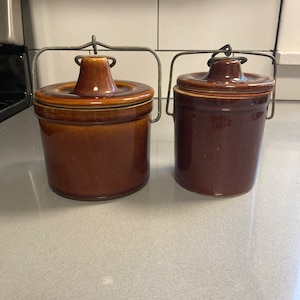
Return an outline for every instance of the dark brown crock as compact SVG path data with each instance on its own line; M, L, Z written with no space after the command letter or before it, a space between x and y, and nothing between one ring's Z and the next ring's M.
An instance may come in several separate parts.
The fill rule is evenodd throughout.
M35 112L39 119L49 184L52 189L59 194L73 199L86 200L104 200L123 196L139 189L147 183L149 176L149 149L150 127L149 118L152 108L153 89L145 84L127 81L114 81L111 76L110 69L106 57L82 57L79 77L77 82L60 83L44 87L36 91L34 103Z
M177 182L186 189L202 194L218 196L231 196L245 193L251 190L255 179L270 94L274 87L274 80L268 77L242 72L239 59L231 58L225 58L213 62L208 72L195 73L178 76L177 84L174 88L175 153L175 177Z

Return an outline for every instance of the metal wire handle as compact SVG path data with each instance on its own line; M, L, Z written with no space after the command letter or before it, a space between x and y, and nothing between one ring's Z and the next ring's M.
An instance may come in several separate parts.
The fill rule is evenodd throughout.
M94 56L98 54L98 45L111 51L140 51L149 52L155 57L157 64L158 74L157 72L158 80L157 94L158 96L158 107L157 114L155 118L150 120L151 123L155 123L160 119L161 115L161 84L162 78L161 63L159 58L155 51L150 48L146 47L124 46L112 46L102 43L98 42L95 35L92 36L92 41L78 46L69 46L47 47L42 48L38 51L37 51L33 59L32 66L32 89L34 95L37 85L37 62L38 58L43 52L48 51L62 51L77 50L81 50L92 46L94 52Z
M167 96L166 110L166 114L174 117L174 113L169 111L170 94L172 86L173 72L175 62L178 57L186 55L199 54L207 54L212 53L212 57L208 62L208 64L212 62L217 54L223 53L228 57L234 54L243 54L250 55L263 56L271 59L273 66L273 79L276 81L277 69L277 65L276 58L272 55L253 50L246 51L242 50L237 50L233 51L229 43L217 50L200 50L184 51L176 54L173 58L171 62L169 77L169 80ZM272 94L272 98L271 100L272 106L270 116L267 116L266 119L273 119L275 112L276 90L276 82L275 84ZM242 63L246 62L247 59L243 57L239 57Z

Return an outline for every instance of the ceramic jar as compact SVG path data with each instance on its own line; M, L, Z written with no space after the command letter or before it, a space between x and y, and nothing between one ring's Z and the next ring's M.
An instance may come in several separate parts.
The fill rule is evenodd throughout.
M144 84L130 81L114 81L111 74L109 60L105 57L92 56L76 58L80 66L80 73L77 82L60 83L44 87L36 91L34 103L35 112L39 120L49 184L54 191L66 197L83 200L102 200L120 197L138 190L147 183L149 176L149 147L150 127L149 116L152 109L152 99L154 92L152 88Z
M244 58L225 57L211 59L209 72L201 72L181 75L177 79L177 84L174 88L175 155L175 177L177 182L186 189L202 194L218 196L228 196L246 193L251 189L254 183L259 157L270 94L274 87L274 81L271 77L248 73L244 74L241 68L241 62Z

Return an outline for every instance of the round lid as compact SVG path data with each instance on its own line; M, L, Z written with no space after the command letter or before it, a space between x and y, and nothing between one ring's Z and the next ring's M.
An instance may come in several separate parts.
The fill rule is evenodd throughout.
M272 91L275 83L273 79L269 77L250 73L243 73L241 67L241 63L245 62L246 58L224 57L220 58L214 58L209 61L209 65L210 67L209 72L204 72L184 74L177 78L177 84L179 88L186 91L206 93L226 93L230 94L235 93L241 94L246 93L260 93Z
M75 59L80 66L80 72L77 82L68 82L55 84L43 87L35 92L36 99L48 105L63 107L84 107L88 106L89 108L110 107L122 107L137 104L149 100L153 97L154 93L153 89L149 86L141 83L130 81L114 81L111 74L110 67L115 64L115 58L109 58L114 61L109 66L108 57L98 56L80 56Z

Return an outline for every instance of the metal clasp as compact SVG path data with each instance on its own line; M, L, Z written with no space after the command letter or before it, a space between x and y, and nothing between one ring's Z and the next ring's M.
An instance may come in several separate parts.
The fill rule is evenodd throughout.
M157 69L158 85L157 89L158 101L158 105L157 114L155 118L150 120L151 123L155 123L160 119L161 115L161 84L162 78L161 63L159 58L155 51L150 48L146 47L124 46L111 46L97 41L95 35L92 36L92 41L82 45L76 46L69 46L47 47L41 48L35 55L33 59L32 66L32 82L33 94L36 89L37 85L37 59L43 52L48 51L62 51L77 50L81 50L92 46L94 52L94 56L98 54L98 45L111 51L140 51L149 52L155 57L157 64ZM77 60L79 61L80 57Z
M238 54L253 55L266 57L272 59L273 69L273 78L275 81L275 85L272 93L272 97L271 101L272 105L270 115L265 118L268 119L273 119L275 112L276 90L276 85L277 65L276 58L272 55L264 53L257 51L251 51L237 50L233 51L230 44L227 44L217 50L199 50L185 51L177 53L173 58L171 62L168 87L166 107L166 114L174 117L174 113L169 110L170 97L172 85L173 75L173 71L175 62L179 57L187 55L198 54L207 54L212 53L212 57L208 61L209 66L213 61L218 59L214 57L218 54L223 53L228 57L234 54ZM241 57L241 63L247 62L247 58Z

